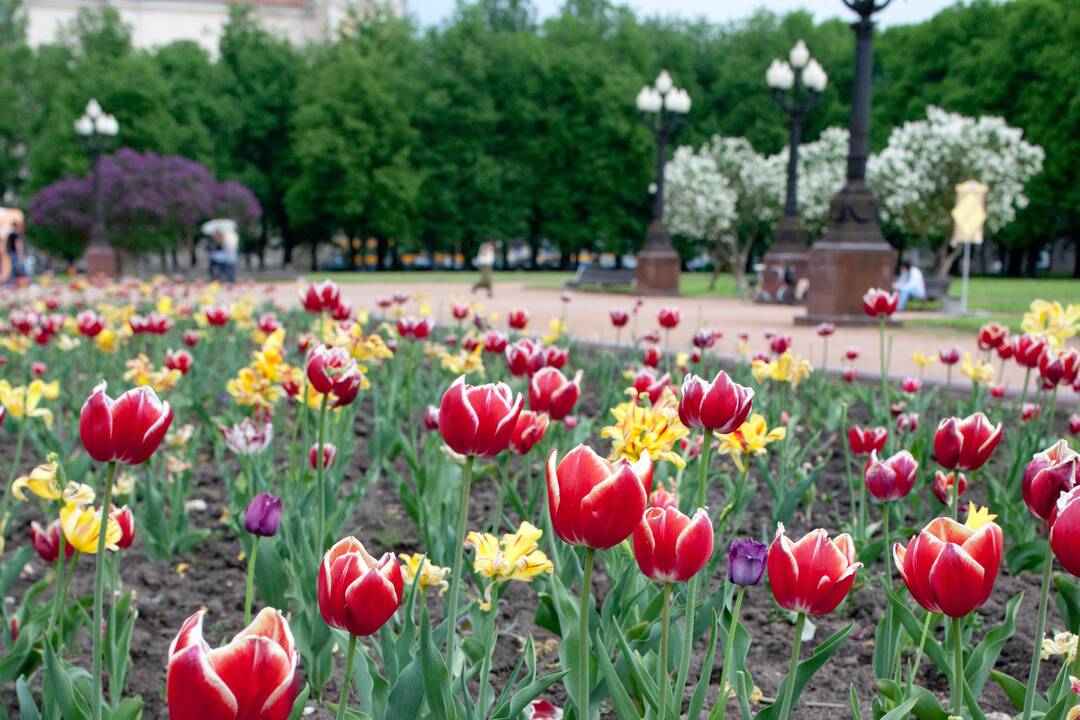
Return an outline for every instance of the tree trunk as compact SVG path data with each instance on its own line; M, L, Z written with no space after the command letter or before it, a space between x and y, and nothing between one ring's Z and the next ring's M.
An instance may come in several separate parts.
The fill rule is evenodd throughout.
M1073 277L1080 279L1080 234L1072 234L1070 238L1073 246L1074 258Z
M938 249L936 253L935 272L934 270L935 277L942 278L947 278L953 264L963 251L963 246L959 245L955 247L948 243L943 243Z
M387 251L387 239L380 235L376 237L376 271L382 271L384 268L384 262Z
M310 249L311 253L311 272L318 272L318 257L317 253L318 249L318 237L313 231L309 238Z

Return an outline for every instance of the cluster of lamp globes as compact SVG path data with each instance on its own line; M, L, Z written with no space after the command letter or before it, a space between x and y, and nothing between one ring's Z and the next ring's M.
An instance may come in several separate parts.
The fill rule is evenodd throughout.
M74 124L75 132L82 137L90 137L96 135L111 137L118 135L119 123L113 115L105 113L96 99L92 99L87 103L84 115L77 119Z
M823 92L827 84L827 75L817 60L810 57L810 53L803 40L799 40L790 51L787 62L780 59L774 59L766 72L766 80L768 85L776 91L785 91L791 89L795 83L796 71L801 72L801 83L811 91L819 93Z
M653 87L644 86L638 94L635 101L637 109L644 113L659 113L663 110L679 114L687 114L691 108L691 98L685 89L675 87L669 73L663 69L656 79Z

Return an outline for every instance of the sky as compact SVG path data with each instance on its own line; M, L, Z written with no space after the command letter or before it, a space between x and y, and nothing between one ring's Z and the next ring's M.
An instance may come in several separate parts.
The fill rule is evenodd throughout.
M840 0L620 0L646 15L675 15L688 18L706 17L715 22L725 22L749 17L760 7L780 14L799 9L807 9L819 21L832 17L853 18L854 14L845 8ZM883 26L919 22L931 17L943 8L953 4L956 0L893 0L891 4L875 18ZM451 13L455 5L455 0L407 0L407 6L410 13L418 18L424 27L437 24ZM562 5L562 0L533 0L541 19L554 13Z

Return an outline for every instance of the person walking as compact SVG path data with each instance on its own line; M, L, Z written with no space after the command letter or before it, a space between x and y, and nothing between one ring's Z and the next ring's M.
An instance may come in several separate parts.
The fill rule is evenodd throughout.
M479 289L486 289L489 298L493 297L493 270L495 262L495 247L493 241L484 241L480 246L475 260L475 264L480 272L480 278L472 287L473 294Z

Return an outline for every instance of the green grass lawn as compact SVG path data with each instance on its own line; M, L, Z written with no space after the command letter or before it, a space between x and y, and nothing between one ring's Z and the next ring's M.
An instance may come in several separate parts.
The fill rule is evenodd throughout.
M992 320L1008 326L1012 332L1019 331L1022 316L1034 299L1040 298L1052 301L1056 300L1065 305L1080 303L1080 281L1073 278L1002 278L981 277L969 279L968 307L972 314L965 316L912 318L906 322L913 325L964 330L976 330L983 324ZM959 300L961 292L961 280L955 279L950 285L949 296ZM936 304L928 304L927 310L941 310Z

